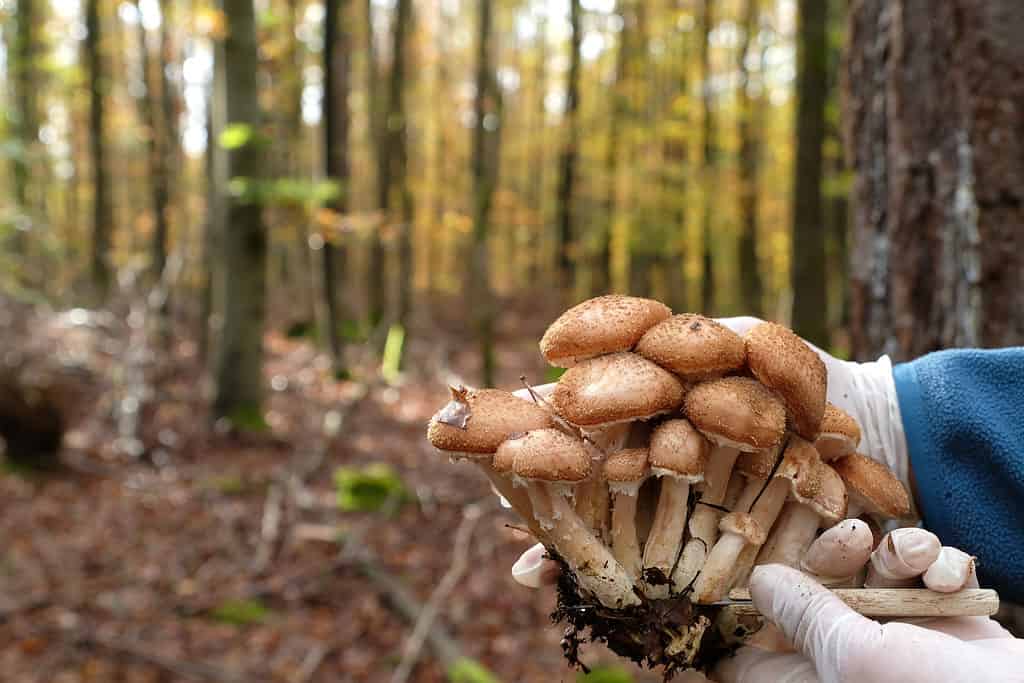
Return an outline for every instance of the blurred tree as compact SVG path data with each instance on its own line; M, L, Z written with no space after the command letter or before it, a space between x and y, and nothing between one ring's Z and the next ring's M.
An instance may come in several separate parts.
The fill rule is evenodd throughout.
M709 315L714 314L714 258L712 238L713 207L711 199L717 188L717 152L715 140L716 130L710 49L710 36L714 27L713 0L702 0L699 25L701 34L700 54L701 98L703 123L702 140L702 167L703 187L701 232L702 238L702 273L701 304L703 313Z
M140 119L143 123L148 157L148 180L150 188L154 229L150 250L150 268L153 282L158 281L164 272L167 257L168 225L167 216L169 200L167 164L170 152L164 125L166 121L159 97L161 78L159 74L153 74L145 24L142 20L142 12L139 0L135 0L135 6L139 16L137 23L137 33L143 89L137 98ZM161 53L157 66L164 67Z
M929 3L858 2L851 5L848 59L844 73L848 155L856 174L853 196L851 335L854 356L871 359L884 352L898 361L949 346L1007 346L1024 344L1024 249L1020 249L1020 233L1024 218L1024 103L1024 80L1019 76L1024 57L1024 4L1016 0L945 0Z
M266 288L267 235L262 214L260 177L265 143L261 129L261 113L258 98L258 56L253 0L222 0L227 24L223 46L227 126L216 139L226 147L229 179L224 223L221 228L222 258L223 325L220 332L214 415L227 418L244 428L262 426L262 362Z
M347 0L325 0L323 59L324 88L323 103L323 131L325 175L328 180L338 183L339 190L335 198L326 207L336 213L335 221L347 220L350 173L349 160L349 59L351 44L348 29ZM323 287L326 316L326 334L336 376L344 376L345 370L341 331L343 316L337 294L340 274L344 271L347 262L345 245L346 235L344 230L338 237L326 240L322 251Z
M580 51L582 38L581 13L580 0L570 0L570 64L567 78L564 111L565 136L559 163L559 178L557 192L556 222L558 233L558 265L560 285L568 290L572 288L575 278L575 242L580 236L574 235L574 191L576 180L579 139L580 135L578 118L581 59Z
M398 284L397 323L405 328L412 303L413 269L412 247L413 201L408 181L407 126L405 104L407 53L412 20L412 0L397 0L391 43L392 50L385 132L387 138L382 148L385 152L382 180L384 186L380 208L386 219L393 202L387 197L393 193L399 209L398 250Z
M849 282L850 174L844 154L841 126L840 103L840 80L842 51L844 47L848 0L830 0L828 24L828 94L826 102L826 121L824 151L824 183L826 242L826 264L828 291L828 325L832 330L849 328ZM832 346L836 347L837 339L833 333Z
M795 134L796 157L794 183L791 282L793 297L791 323L794 330L812 343L828 349L829 335L827 324L827 291L825 277L825 231L821 183L823 166L822 155L825 127L825 105L827 94L827 47L826 36L828 3L817 0L800 0L798 7L798 51L797 108Z
M9 69L11 85L14 92L13 112L14 126L13 136L18 148L12 156L14 197L19 216L14 242L14 252L24 255L27 245L26 232L32 228L32 212L29 199L30 161L34 155L39 133L38 91L36 63L37 40L35 33L39 19L33 7L33 0L18 0L15 18L16 27L11 46Z
M759 0L745 0L742 43L738 54L738 69L740 77L738 93L739 178L740 232L737 255L742 302L744 309L751 315L760 317L763 313L763 286L758 257L758 210L759 190L758 173L760 166L760 122L764 115L761 97L751 97L750 65L758 51L754 41L759 26Z
M500 92L497 90L491 62L493 11L492 0L480 0L478 15L477 50L474 104L474 123L472 143L473 213L473 250L471 260L471 277L470 296L477 339L481 356L481 384L486 387L494 384L495 362L493 333L494 307L490 281L488 246L492 200L497 178L498 145L501 122Z
M102 22L100 8L101 0L86 0L86 35L83 45L89 77L88 87L90 100L89 117L90 155L93 174L93 215L91 243L90 274L94 298L101 303L106 299L111 283L111 237L114 231L114 217L106 158L106 146L104 138L105 118L105 99L107 95L107 79L104 73L104 62L102 54Z
M389 182L387 178L387 170L390 163L385 147L390 137L386 135L386 126L381 123L379 94L373 0L366 0L364 4L364 60L366 68L365 82L367 109L367 127L370 144L372 163L375 167L376 207L381 210L370 238L367 287L367 320L372 329L383 320L388 297L386 256L383 233L387 217L385 209L389 203Z

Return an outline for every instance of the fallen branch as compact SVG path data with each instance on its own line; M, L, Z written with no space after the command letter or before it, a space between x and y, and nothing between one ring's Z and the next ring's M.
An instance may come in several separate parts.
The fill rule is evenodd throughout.
M391 683L406 683L419 658L426 639L431 631L442 604L466 572L473 531L483 514L479 506L474 504L464 507L463 518L456 532L452 554L451 564L417 617L412 632L404 645L402 658L391 679ZM447 668L454 660L443 661Z

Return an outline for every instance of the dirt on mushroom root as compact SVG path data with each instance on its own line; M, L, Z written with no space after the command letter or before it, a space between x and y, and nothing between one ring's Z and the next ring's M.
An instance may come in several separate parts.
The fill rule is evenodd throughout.
M557 607L551 614L552 622L566 626L562 642L563 653L570 665L587 670L579 655L581 646L589 642L601 642L618 655L648 668L663 667L664 679L668 680L676 673L690 668L706 671L723 658L731 655L739 646L726 641L716 628L717 618L723 608L693 603L685 594L665 599L651 600L641 595L641 605L618 609L607 608L581 592L575 575L558 554L550 550L548 555L562 566L557 585Z

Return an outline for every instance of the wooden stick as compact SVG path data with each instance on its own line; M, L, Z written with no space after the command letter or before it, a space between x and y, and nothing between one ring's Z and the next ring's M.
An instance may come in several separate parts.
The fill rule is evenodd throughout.
M999 609L999 597L995 590L987 589L968 589L946 594L924 589L874 588L870 589L832 589L833 593L860 614L870 617L887 618L949 617L954 616L991 616ZM748 589L733 589L729 594L730 603L723 603L738 616L756 616L760 614L751 601Z

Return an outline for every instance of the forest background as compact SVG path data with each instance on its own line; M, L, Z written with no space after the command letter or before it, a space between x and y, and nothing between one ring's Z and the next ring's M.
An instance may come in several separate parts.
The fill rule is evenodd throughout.
M525 543L472 471L440 461L423 440L423 427L451 383L513 387L556 379L539 357L535 341L560 310L585 297L613 291L660 298L677 310L776 319L839 357L905 359L948 346L1021 344L1024 337L1024 253L1018 239L1024 207L1024 9L1013 0L655 0L49 0L0 0L3 115L0 120L0 434L6 459L0 507L0 676L7 680L534 680L571 679L546 616L552 597L515 588L507 569ZM622 668L606 675L644 678Z

